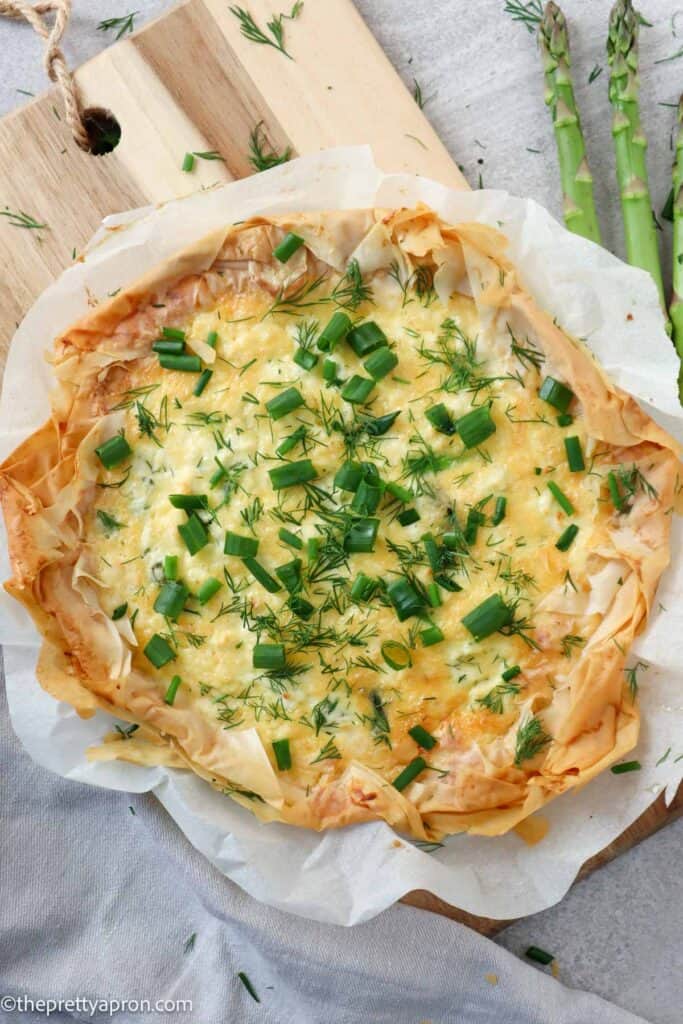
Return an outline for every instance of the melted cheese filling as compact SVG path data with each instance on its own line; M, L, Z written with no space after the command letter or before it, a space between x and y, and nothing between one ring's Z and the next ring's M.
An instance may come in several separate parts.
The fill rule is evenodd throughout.
M292 360L304 322L325 326L334 308L327 303L305 309L305 318L277 313L262 318L266 305L252 295L196 316L184 325L189 343L218 333L213 376L200 397L193 395L197 374L159 370L155 356L147 361L140 389L125 396L129 404L124 433L134 452L126 464L99 473L102 487L86 524L87 542L96 563L103 606L108 615L125 602L137 637L134 665L157 681L162 696L175 674L182 678L174 705L194 708L221 729L256 727L273 762L272 740L289 738L293 773L306 786L353 758L392 778L421 751L407 731L417 724L445 739L456 730L461 747L474 740L481 746L515 730L533 696L549 700L570 669L572 650L589 636L573 637L567 616L559 636L548 616L535 613L539 598L560 585L586 591L588 556L604 537L609 510L600 499L600 478L585 472L570 472L563 439L578 436L588 468L592 447L577 417L568 428L557 425L557 410L538 397L545 372L540 355L520 360L508 338L483 336L472 299L456 295L446 307L433 296L403 300L388 288L351 315L380 325L398 356L398 366L376 385L364 406L353 406L321 376L324 358L334 358L340 379L367 372L346 341L319 357L314 369L303 370ZM354 497L332 486L335 474L347 459L374 463L382 480L407 486L415 496L406 506L386 492L375 515L381 522L373 552L346 554L337 515ZM465 527L471 509L482 512L476 538L444 561L439 607L424 606L424 615L400 622L382 587L406 574L427 586L435 578L421 538ZM223 554L226 529L259 540L257 560L274 578L276 568L301 558L301 596L317 609L307 621L292 613L286 588L270 594L246 569L241 559ZM454 419L489 401L497 431L477 448L465 449L459 436L437 432L424 410L442 401ZM162 585L164 557L178 556L178 576L194 595L208 577L218 578L222 587L204 606L191 596L176 622L168 622L152 608ZM515 628L477 642L460 620L495 592L514 608ZM174 493L207 494L212 516L204 516L210 541L193 557L177 531L188 516L168 501ZM299 486L274 491L268 470L283 464L276 447L301 426L306 438L283 457L287 462L310 458L316 470L315 491ZM267 673L252 666L255 643L284 643L288 668ZM297 387L306 403L277 421L269 416L265 405L287 387ZM161 634L174 646L175 660L156 671L142 651L153 634ZM405 670L392 669L381 653L386 640L404 644L413 664ZM362 417L400 413L386 433L372 437L362 427ZM349 589L360 572L378 583L368 601L352 601ZM574 543L565 553L554 546L570 521L580 527ZM567 516L547 487L552 479L572 503L576 514ZM432 622L443 632L443 641L424 647L421 634ZM279 538L282 526L302 539L303 549L295 550ZM402 527L397 517L407 506L419 512L419 521ZM496 498L506 497L506 518L492 524ZM501 672L517 664L522 673L505 685ZM221 482L210 486L218 464L226 470ZM318 557L306 549L310 538L318 538Z

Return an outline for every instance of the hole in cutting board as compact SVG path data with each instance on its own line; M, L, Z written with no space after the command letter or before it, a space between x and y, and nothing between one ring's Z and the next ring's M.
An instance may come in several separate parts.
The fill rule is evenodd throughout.
M91 154L97 156L104 155L113 151L119 143L121 136L121 127L115 116L108 110L98 107L91 107L84 110L82 116L91 147Z

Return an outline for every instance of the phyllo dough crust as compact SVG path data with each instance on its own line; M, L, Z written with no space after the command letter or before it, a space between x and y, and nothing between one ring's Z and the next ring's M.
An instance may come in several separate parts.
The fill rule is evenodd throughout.
M678 462L675 442L603 373L588 350L534 302L507 256L504 235L478 223L445 224L428 208L307 213L256 219L222 228L100 304L54 342L51 358L57 380L49 420L1 466L0 486L14 575L5 588L30 611L44 639L37 673L42 687L86 716L102 707L127 723L87 755L190 769L264 819L321 829L379 818L420 839L458 832L503 834L559 793L588 781L633 748L639 732L638 706L626 672L631 641L644 627L666 564Z

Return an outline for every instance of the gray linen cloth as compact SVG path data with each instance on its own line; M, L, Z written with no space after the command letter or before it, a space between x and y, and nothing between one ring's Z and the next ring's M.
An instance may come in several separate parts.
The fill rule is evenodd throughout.
M14 737L8 717L4 689L0 690L0 996L29 997L37 1008L21 1012L0 1001L1 1024L115 1020L124 1024L369 1024L636 1024L642 1020L593 995L571 990L465 927L430 913L396 905L373 920L350 929L307 921L260 905L223 876L195 851L155 798L115 792L68 781L34 764ZM67 1010L39 1013L38 999L70 1000L186 1000L193 1009L155 1012ZM237 975L245 973L260 1001L256 1003Z

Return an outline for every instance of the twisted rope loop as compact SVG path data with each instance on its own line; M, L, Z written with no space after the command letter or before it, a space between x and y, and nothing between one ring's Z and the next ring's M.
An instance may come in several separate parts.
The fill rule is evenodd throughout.
M60 43L67 26L71 12L71 0L43 0L33 4L20 0L0 0L0 16L25 21L47 42L43 60L46 72L51 81L57 84L61 92L65 109L66 119L77 145L87 153L92 149L85 125L75 83L67 65ZM49 15L54 15L54 21L51 27L48 22Z

